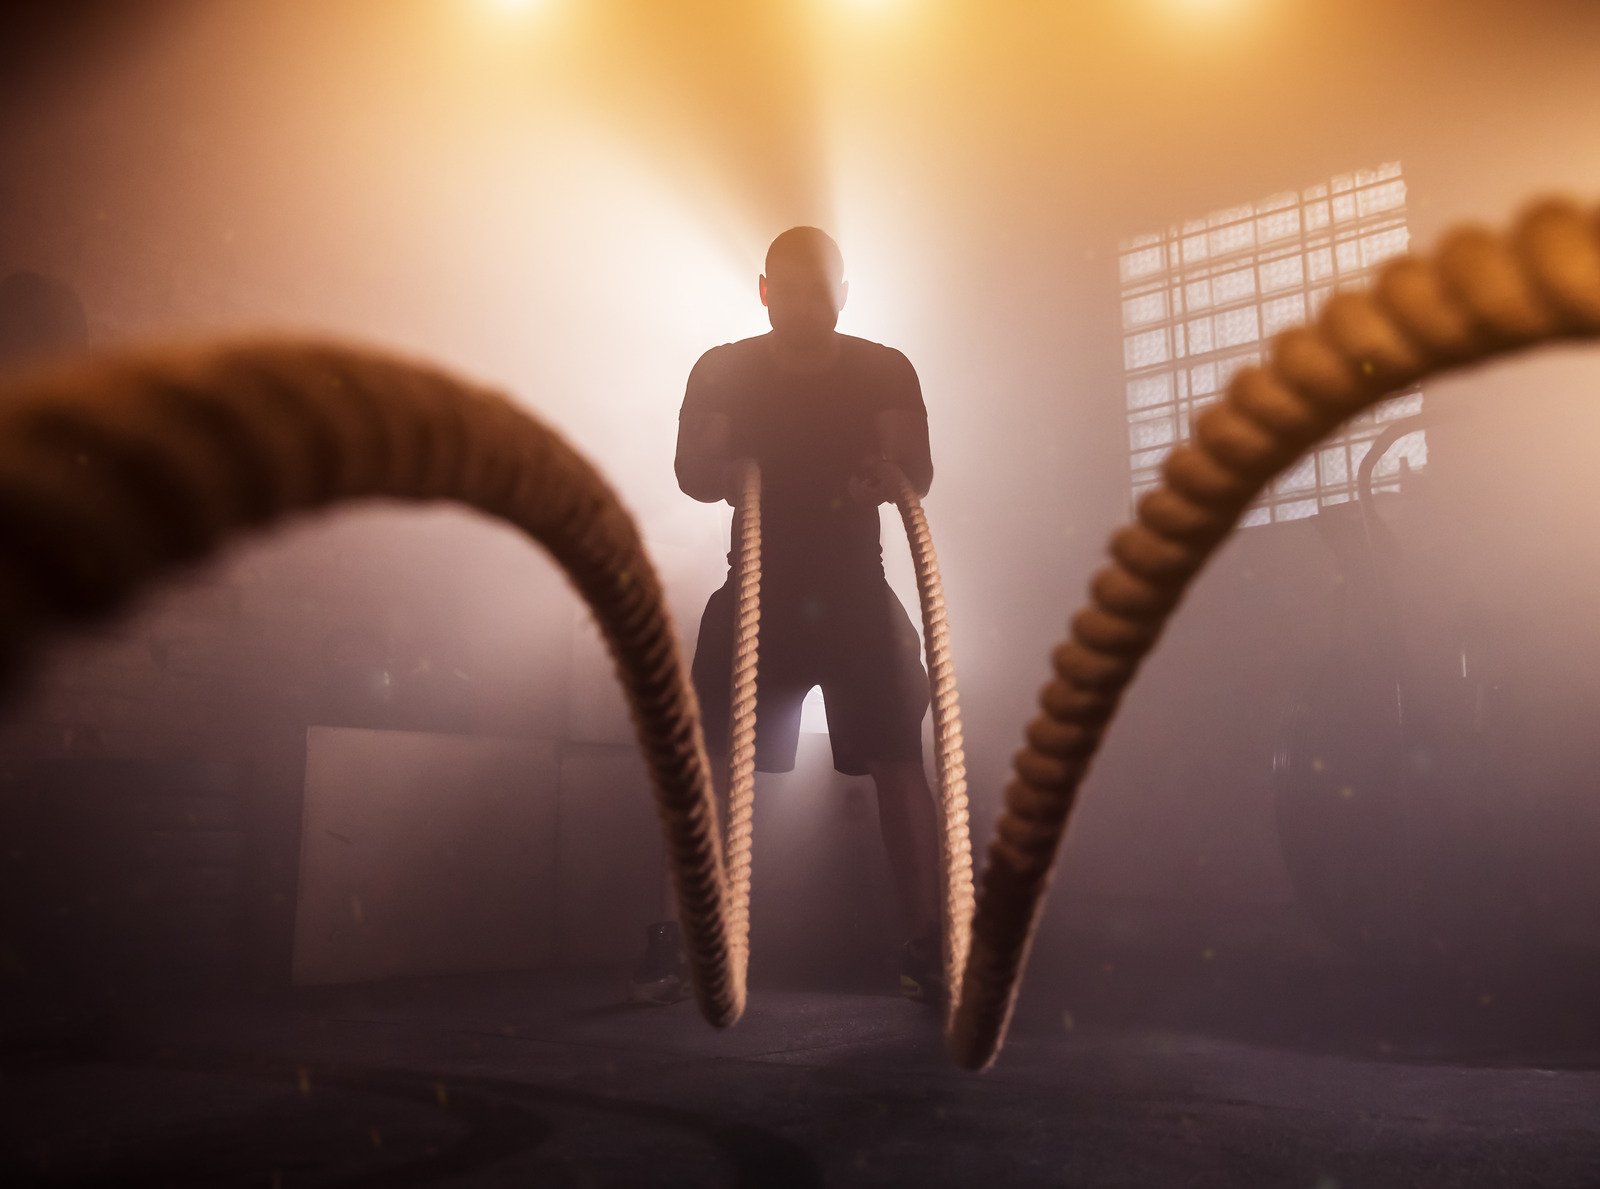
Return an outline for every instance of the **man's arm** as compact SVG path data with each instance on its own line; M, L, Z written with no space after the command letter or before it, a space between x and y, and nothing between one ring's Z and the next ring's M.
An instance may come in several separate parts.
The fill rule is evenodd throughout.
M878 456L863 461L852 489L857 498L879 503L894 499L894 491L884 475L874 473L881 461L892 462L903 472L919 498L925 497L931 486L933 472L926 412L916 371L900 351L889 350L884 357L885 367L880 382L881 405L873 420Z
M723 348L714 348L703 354L690 373L680 414L676 450L675 471L681 490L700 502L719 502L731 496L729 469L732 462L733 424L727 410L725 385L720 378L727 367Z
M725 412L691 416L687 411L680 419L676 449L675 470L681 490L700 502L718 502L729 496L728 473L731 463L732 421Z
M926 416L901 409L890 409L878 413L874 419L882 457L896 464L903 471L919 498L925 498L931 486L933 471Z

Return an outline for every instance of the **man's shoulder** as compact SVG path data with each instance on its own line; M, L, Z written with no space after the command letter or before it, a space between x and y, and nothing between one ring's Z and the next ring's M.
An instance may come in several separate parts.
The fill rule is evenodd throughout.
M714 346L705 351L700 358L701 362L725 366L737 363L766 362L771 359L768 341L771 337L770 332ZM899 349L871 340L848 334L841 333L837 336L843 341L846 351L858 358L881 361L909 362Z
M714 346L705 351L697 361L691 374L692 378L708 382L720 382L748 373L751 368L759 363L764 355L763 336L755 336Z
M776 369L768 341L770 335L762 334L714 346L701 355L691 374L691 382L696 384L740 386L771 375ZM915 371L905 354L896 348L857 336L840 334L843 345L843 365L847 373L866 374L876 383L910 380L915 383Z
M853 373L870 386L879 398L888 398L889 403L910 405L920 401L920 383L915 369L905 354L898 349L875 341L844 335L847 340L846 358L850 360Z
M906 355L898 349L879 342L850 335L841 335L849 355L866 365L892 371L911 368L910 362Z

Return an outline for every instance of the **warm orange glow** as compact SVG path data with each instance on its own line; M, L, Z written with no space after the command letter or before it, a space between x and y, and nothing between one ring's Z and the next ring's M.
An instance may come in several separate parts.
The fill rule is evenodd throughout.
M487 4L495 10L505 14L518 15L526 13L541 5L546 0L486 0Z
M1247 0L1164 0L1165 5L1184 23L1203 21L1231 21L1244 15L1242 10L1247 7Z

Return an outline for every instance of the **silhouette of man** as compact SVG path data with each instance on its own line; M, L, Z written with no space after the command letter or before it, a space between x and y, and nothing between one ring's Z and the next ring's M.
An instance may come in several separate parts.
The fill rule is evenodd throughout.
M882 464L898 464L921 496L933 479L926 416L916 372L900 351L835 330L847 293L840 250L829 236L813 227L795 227L776 237L768 251L758 294L769 315L772 332L708 350L692 369L680 416L675 469L682 491L702 502L735 501L739 463L748 458L760 466L762 482L762 573L756 759L759 772L793 770L803 701L813 685L822 687L835 769L873 777L882 832L907 938L902 954L902 992L912 999L937 1001L942 993L936 814L923 762L921 724L930 702L919 636L883 574L878 505L892 496ZM726 794L736 578L730 577L710 598L702 620L692 671L719 793ZM644 1001L671 1002L689 993L676 923L652 925L649 950L633 981L634 997Z

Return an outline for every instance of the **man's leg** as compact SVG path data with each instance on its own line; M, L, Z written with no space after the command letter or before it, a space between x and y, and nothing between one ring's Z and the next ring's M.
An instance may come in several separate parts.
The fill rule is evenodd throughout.
M909 998L935 1004L943 1000L941 844L937 809L923 763L922 723L929 704L927 676L921 662L921 637L891 589L882 579L842 600L826 654L827 674L823 685L836 768L845 773L867 772L873 777L878 797L880 826L907 940L901 951L901 991Z
M939 938L941 917L940 840L934 798L921 759L870 761L869 768L877 789L880 827L907 935L913 939Z

